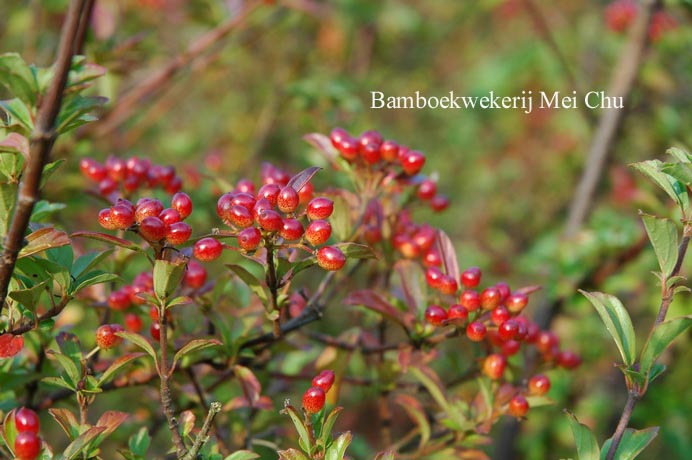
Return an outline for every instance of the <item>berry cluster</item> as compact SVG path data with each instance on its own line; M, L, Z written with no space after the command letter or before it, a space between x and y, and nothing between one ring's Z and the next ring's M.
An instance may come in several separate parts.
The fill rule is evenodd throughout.
M544 361L569 369L577 367L582 360L573 352L560 350L559 339L553 332L540 330L537 324L520 315L530 300L527 293L521 290L512 292L506 283L499 283L493 286L489 286L480 291L476 289L480 284L482 273L478 267L469 268L460 275L460 282L464 289L459 293L459 283L452 276L445 274L436 266L430 266L426 272L426 281L429 286L446 295L458 295L458 302L451 305L446 309L439 305L429 305L424 313L427 322L436 326L452 325L465 328L466 335L469 340L476 342L486 341L497 350L485 358L482 367L482 372L493 380L501 379L507 364L507 357L516 354L523 343L534 345L541 355Z
M256 189L255 184L245 179L239 181L233 191L223 194L217 201L217 214L225 223L236 231L237 245L243 251L254 251L261 246L301 245L306 244L315 249L318 265L327 270L338 270L345 264L346 258L341 250L333 246L324 246L332 235L332 227L328 220L334 209L332 200L324 197L313 197L313 188L309 181L295 184L289 183L291 177L281 170L265 164L262 170L262 185ZM200 240L194 245L193 254L198 260L209 261L219 258L224 247L222 243L214 238L208 237Z
M116 335L116 333L124 331L124 328L119 324L106 324L100 326L95 332L96 343L99 348L105 350L113 348L117 346L122 342L122 338Z
M183 221L191 214L193 208L192 201L188 195L182 192L177 192L172 196L170 208L164 208L162 202L157 199L147 198L142 198L134 205L126 199L119 198L113 206L100 210L98 217L99 223L104 228L110 230L129 230L136 231L146 242L159 244L164 241L170 245L179 245L185 243L190 237L192 233L192 227Z
M14 413L14 422L17 433L14 443L14 453L17 460L33 460L37 459L42 449L42 442L39 434L40 423L37 414L32 410L22 407Z
M97 184L99 194L106 197L117 193L117 196L129 196L141 188L152 189L158 187L162 188L165 192L172 195L180 191L182 187L182 179L177 175L174 167L154 164L147 158L139 158L135 156L125 159L110 155L103 164L92 158L83 158L80 162L80 168L84 176Z
M439 252L435 247L435 242L437 235L437 230L428 224L418 224L412 221L408 212L404 211L399 216L393 232L391 240L393 248L397 250L403 257L410 259L420 259L424 266L441 266L442 262Z
M319 412L324 406L326 398L326 394L331 388L335 379L335 373L330 370L324 370L312 379L312 386L304 393L303 400L303 408L307 414L314 414Z
M615 32L620 33L625 32L631 25L639 12L639 7L637 2L633 0L616 0L609 4L605 10L605 21L609 29ZM668 32L674 29L678 26L677 20L667 12L662 10L657 10L652 17L648 32L649 39L653 41L658 41Z

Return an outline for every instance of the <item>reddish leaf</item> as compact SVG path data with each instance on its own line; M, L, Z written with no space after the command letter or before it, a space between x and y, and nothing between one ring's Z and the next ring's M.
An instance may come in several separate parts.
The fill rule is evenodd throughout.
M287 185L292 187L298 192L303 188L318 171L323 168L313 166L306 169L297 174L290 179Z
M4 334L0 335L0 359L4 358L8 358L14 356L22 350L24 345L24 341L23 336L20 335L16 336L9 333Z
M333 166L336 166L336 159L339 158L339 153L333 146L329 137L323 134L317 133L303 135L303 139L318 150Z
M129 414L123 412L115 411L105 411L101 416L97 422L95 426L104 427L107 429L103 432L104 437L110 434L128 418Z
M91 239L107 243L111 245L118 246L133 250L138 250L139 248L137 245L130 241L107 234L98 232L79 231L73 233L71 236L72 238L79 237Z
M455 280L459 280L459 268L455 249L453 244L448 235L442 230L438 229L436 241L436 246L444 264L446 274L452 276Z
M245 398L249 401L251 406L253 406L259 401L261 390L261 386L258 380L252 371L244 366L236 365L233 370L241 385Z
M529 295L542 289L542 286L536 285L532 286L528 286L517 289L512 292L519 293L529 296L527 295Z
M25 137L17 133L9 133L0 143L0 152L9 152L18 153L22 154L27 159L29 155L29 140Z
M419 265L407 260L401 260L396 263L394 267L400 278L404 299L411 313L415 315L418 310L419 306L423 306L425 300L423 295L424 289L424 281L423 274Z
M379 313L388 318L402 325L407 329L412 329L415 319L414 315L409 312L402 312L373 291L369 290L360 290L351 294L344 300L344 304L349 305L360 305Z
M68 236L65 232L57 230L51 227L44 227L29 234L26 238L28 244L20 251L19 258L24 257L38 253L51 248L69 245L71 242Z

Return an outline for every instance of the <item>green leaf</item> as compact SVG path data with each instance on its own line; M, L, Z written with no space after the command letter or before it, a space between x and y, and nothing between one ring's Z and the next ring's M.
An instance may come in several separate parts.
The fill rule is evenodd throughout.
M0 108L8 115L9 121L7 126L19 126L24 129L24 133L28 134L33 131L34 127L32 114L24 103L20 99L16 98L10 100L0 101Z
M678 253L678 232L674 223L667 219L644 214L640 214L649 238L655 251L662 274L667 277L671 274L677 261Z
M659 427L650 427L642 430L635 430L628 427L624 432L615 454L612 460L633 460L645 449L658 434ZM601 451L601 460L605 460L608 451L612 443L612 438L605 441Z
M306 452L311 452L312 446L308 432L308 431L303 421L298 413L294 407L287 405L281 412L289 415L298 433L301 446Z
M7 183L0 183L0 237L4 237L7 233L14 206L16 202L17 190L16 185Z
M196 339L187 343L179 350L175 353L173 361L171 368L171 373L174 370L179 360L185 356L189 354L197 352L210 348L223 345L219 340L215 339Z
M154 291L157 297L161 301L165 301L172 296L175 291L180 285L186 269L186 264L181 262L176 263L161 259L155 261L153 273L153 277Z
M83 357L80 341L75 334L64 332L60 332L56 337L56 341L62 354L69 357L76 365L81 366L81 361Z
M72 294L78 292L86 287L94 285L108 282L113 281L119 279L118 275L102 271L94 271L87 273L83 274L74 280Z
M396 395L394 402L402 407L405 411L418 427L420 436L419 446L423 446L426 445L431 435L431 426L424 408L420 402L412 396L404 393L400 393Z
M50 408L48 410L50 414L65 432L70 440L71 441L75 440L80 435L80 425L76 417L69 409L63 408Z
M269 295L266 288L257 277L241 266L236 264L227 264L226 266L236 274L261 300L265 306L268 304Z
M260 457L260 455L250 451L246 450L239 450L228 456L223 460L252 460Z
M568 411L564 411L567 413L569 422L571 427L577 448L578 460L599 460L600 456L600 452L598 444L594 435L590 429L585 425L579 422L575 416Z
M631 320L627 311L620 301L616 297L606 294L598 292L588 292L581 290L580 291L592 304L596 309L600 316L608 331L613 338L620 352L624 362L627 366L631 366L634 362L636 348L634 330Z
M18 302L31 311L35 311L37 305L41 297L45 291L49 280L44 280L44 281L32 287L25 289L15 290L9 293L9 297Z
M675 339L679 335L692 326L692 315L688 316L680 317L659 324L653 331L645 344L641 354L640 367L640 372L645 375L648 375L657 358L666 350Z
M330 412L322 425L322 430L320 434L318 443L322 446L326 446L331 438L331 433L334 425L337 419L339 414L343 409L342 407L336 407L330 411Z
M43 227L26 236L28 244L22 248L18 256L20 258L25 257L42 252L49 249L71 244L71 241L65 232L56 229L52 227Z
M438 377L433 370L423 365L417 367L409 366L409 371L413 377L420 381L428 391L435 401L446 413L450 413L450 405L446 398L443 386Z
M43 173L41 177L41 187L45 186L49 179L62 165L65 161L64 159L60 159L53 162L48 163L44 166Z
M17 433L16 427L14 419L15 411L9 411L5 417L2 426L2 430L1 434L7 446L14 446Z
M116 374L134 360L146 355L144 353L136 352L134 353L129 353L119 357L114 361L110 365L104 372L98 380L98 387L106 383L112 379Z
M338 248L343 252L347 259L366 259L377 258L375 253L370 246L355 243L347 242L344 242L333 245Z
M76 391L76 386L69 383L62 377L44 377L41 381L46 384L61 387L67 389L71 391Z
M664 372L665 372L666 368L665 364L655 363L652 367L650 372L649 375L649 382L652 382Z
M76 260L74 262L71 270L71 274L74 278L78 278L81 274L91 269L111 254L112 254L113 250L108 250L100 252L90 252L80 257Z
M148 431L146 427L142 427L138 432L130 437L128 443L129 448L132 453L141 457L143 457L148 449L151 441L151 437L149 436Z
M67 245L52 248L45 253L46 257L51 261L57 264L62 267L66 268L68 271L72 269L72 266L74 257L74 253L71 245Z
M681 163L692 163L692 155L685 151L679 148L671 147L665 152L677 159Z
M56 359L61 367L65 370L68 378L67 382L75 388L82 377L82 373L81 364L79 366L74 362L72 358L65 355L61 353L56 352L53 350L47 350L46 353L49 357Z
M352 440L352 434L349 432L345 432L340 435L330 446L326 451L325 460L340 460L344 459L345 453Z
M158 361L156 353L152 345L149 340L139 334L123 331L115 333L116 335L122 338L131 342L136 345L142 349L153 358L155 363L158 369Z
M94 117L83 117L90 111L105 104L108 100L107 98L90 96L86 97L80 96L75 96L66 101L63 105L56 121L56 129L58 133L64 133L88 122L97 119Z
M35 104L38 91L38 83L32 70L18 53L8 53L0 55L0 85L5 86L12 95L31 105Z
M73 441L68 445L63 454L63 458L67 460L75 459L81 453L85 452L89 448L91 443L103 432L106 430L106 427L99 427L95 426L90 428L82 433Z
M279 460L310 460L310 458L305 455L301 452L292 448L286 449L288 450L276 451L279 455Z
M659 160L648 160L646 161L632 164L632 166L651 179L675 201L683 210L687 208L689 199L685 190L679 192L675 190L674 183L678 180L662 171L665 164Z
M136 251L142 252L142 250L139 246L132 242L115 236L103 233L97 232L80 231L72 233L70 236L73 238L78 237L91 239L103 242L113 246L117 246Z

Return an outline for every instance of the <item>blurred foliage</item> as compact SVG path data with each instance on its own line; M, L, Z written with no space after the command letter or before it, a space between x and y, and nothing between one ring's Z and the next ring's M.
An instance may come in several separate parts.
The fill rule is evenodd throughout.
M211 48L211 52L166 82L159 93L139 105L122 126L102 137L84 136L58 142L55 157L147 155L158 162L175 164L186 178L185 188L197 203L212 203L223 185L199 179L211 171L231 182L242 176L256 177L260 161L271 161L294 170L324 161L301 140L303 134L341 125L355 133L370 128L427 153L429 170L439 170L440 187L452 198L452 208L445 215L420 215L447 231L459 244L461 264L486 266L491 276L508 280L511 285L543 284L543 302L564 296L563 312L554 321L563 341L579 349L586 360L577 374L553 374L555 405L536 412L521 427L518 459L569 458L575 449L561 408L568 407L599 433L611 433L623 401L620 374L610 366L615 356L605 331L587 302L574 296L576 282L635 243L643 233L636 214L637 208L664 214L651 186L625 165L658 156L671 144L692 146L692 33L689 1L664 2L680 25L648 49L628 113L613 150L612 159L599 189L596 213L574 241L564 242L561 236L567 208L573 195L600 111L537 110L528 115L516 110L371 110L368 92L379 89L390 95L443 95L447 93L519 95L522 90L572 93L569 76L522 1L337 0L333 1L285 1L296 8L266 5L251 15L245 26ZM182 51L201 34L226 20L242 0L98 0L85 50L88 59L109 69L93 93L109 97L113 107L121 95ZM602 16L607 1L534 1L582 91L606 89L626 37L607 30ZM692 372L680 350L677 362L634 412L633 426L662 424L661 435L648 450L649 458L689 459L692 401L688 387ZM0 4L0 52L17 51L36 65L49 65L67 0L3 0ZM652 253L647 249L594 288L616 294L625 301L637 325L650 323L657 308L658 287L649 272L657 266ZM65 229L93 227L93 214L82 206L69 206L84 186L75 161L70 161L46 194L69 205L57 215ZM362 422L373 408L355 404L369 388L357 388L340 398L353 415L342 415L342 424ZM293 373L317 357L287 349L280 371ZM366 364L353 358L348 373L368 375ZM368 455L358 437L351 450L358 459ZM672 306L671 315L689 311L689 300ZM192 218L214 222L212 204L207 216L198 213ZM678 343L679 350L689 349L689 335ZM339 329L339 317L332 317L327 327ZM445 363L449 373L460 370L451 363Z

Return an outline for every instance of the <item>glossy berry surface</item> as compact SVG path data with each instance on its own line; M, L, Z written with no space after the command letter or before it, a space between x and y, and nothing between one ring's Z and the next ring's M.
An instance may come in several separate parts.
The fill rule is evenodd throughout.
M107 300L109 307L115 310L126 310L130 306L131 302L129 293L124 290L117 290L112 292L109 296Z
M551 386L551 383L548 377L542 374L537 374L529 379L528 384L528 389L530 394L535 395L541 396L546 394L549 390Z
M401 163L402 168L406 174L411 175L415 175L421 170L425 163L425 157L422 153L418 151L412 150L402 155L399 159Z
M287 241L294 241L298 240L303 236L304 232L303 224L298 220L294 218L285 218L282 222L282 226L279 231L279 235Z
M448 319L453 320L465 321L468 317L468 311L463 305L459 304L454 304L449 307L448 312Z
M482 273L479 267L472 267L463 271L460 276L460 280L463 286L467 288L474 288L478 286L481 280Z
M309 202L307 207L306 212L307 217L311 220L324 219L328 218L333 213L333 209L334 204L332 200L323 197L315 198Z
M25 431L17 434L14 444L14 452L16 457L20 460L32 460L36 458L41 451L41 441L36 433L29 431Z
M430 200L436 195L437 191L437 185L434 181L429 179L425 179L419 184L417 191L417 195L419 199L424 200Z
M480 322L474 321L469 324L466 329L466 334L470 341L478 342L483 341L486 335L487 330L484 324Z
M479 309L481 305L480 295L477 291L473 290L466 290L461 293L459 299L459 303L465 307L469 311L474 311Z
M192 288L197 289L201 287L205 284L207 277L207 272L205 268L198 262L194 260L190 260L187 265L184 277L184 283L188 286Z
M23 407L15 412L15 426L18 432L27 432L38 433L40 428L40 422L38 416L33 410Z
M305 238L310 244L314 246L318 246L323 244L327 242L331 236L332 230L331 226L328 221L324 220L314 220L309 224L305 230Z
M317 386L309 388L304 394L303 399L303 407L307 413L312 414L319 412L324 406L326 397L323 389Z
M192 228L187 223L183 222L177 222L168 226L166 230L165 238L167 242L173 245L179 245L185 243L189 239L192 234Z
M482 373L494 380L499 379L503 374L505 370L507 363L507 359L504 355L498 354L492 354L487 356L483 362L482 367Z
M335 375L334 371L330 370L324 370L312 379L312 386L321 388L326 394L330 390L333 384L335 379Z
M262 236L260 230L255 227L249 227L239 232L237 238L238 244L240 248L249 251L254 250L260 245Z
M210 237L206 237L196 242L193 249L193 254L195 258L201 261L213 261L221 255L223 248L222 243L215 239Z
M122 339L115 334L118 332L119 328L113 326L115 325L107 324L99 327L96 332L96 343L99 348L104 349L109 349L114 347L121 343Z
M501 298L501 294L499 290L495 287L489 287L480 292L480 302L482 308L488 310L492 310L500 304Z
M179 213L182 219L187 218L192 212L193 208L193 204L191 198L187 194L182 192L177 192L171 199L171 208L176 209Z
M439 326L443 324L443 322L447 320L448 316L447 312L439 305L431 305L426 308L425 314L425 318L428 323L435 326Z
M519 418L524 417L528 412L529 408L529 404L525 397L520 395L517 395L512 398L509 403L508 408L508 413L513 416Z
M142 330L143 326L143 321L141 317L137 314L133 313L129 313L125 315L124 320L125 328L129 331L133 332L138 333Z
M158 217L148 216L139 223L139 234L146 240L152 242L158 242L166 237L166 226Z
M290 213L294 212L297 208L299 204L299 197L298 193L292 186L287 186L282 188L278 195L277 199L276 204L280 211L286 213Z
M327 246L320 248L317 252L316 257L318 265L322 268L329 271L335 271L341 269L345 265L346 257L340 249L332 246Z

